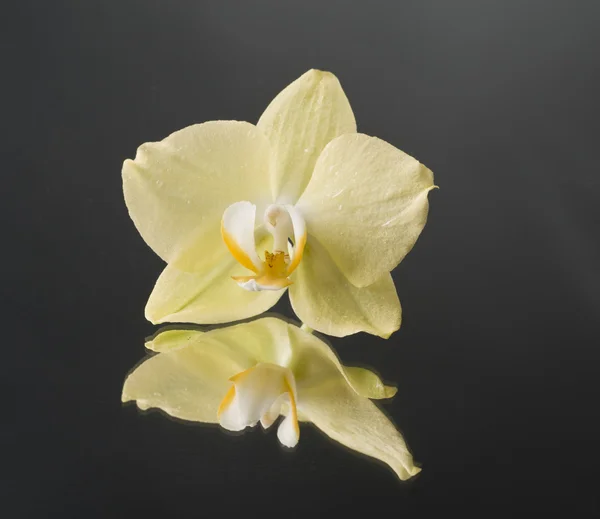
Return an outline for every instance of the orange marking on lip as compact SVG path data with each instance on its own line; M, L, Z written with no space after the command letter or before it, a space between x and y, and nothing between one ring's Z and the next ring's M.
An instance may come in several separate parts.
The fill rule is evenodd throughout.
M291 385L286 376L284 379L284 385L286 389L289 394L290 402L290 412L292 416L293 426L297 436L299 438L300 433L297 414L297 410L295 397Z
M294 250L294 255L292 261L287 269L287 275L289 276L298 266L303 256L303 252L306 244L307 238L307 233L305 232L303 234L295 245Z
M229 381L236 383L238 383L242 381L250 372L254 370L256 366L254 366L250 368L236 374L229 378Z
M241 265L254 272L258 273L257 268L247 254L243 250L239 245L235 239L227 232L222 221L221 226L221 233L226 246L232 255Z
M230 406L236 394L235 385L232 385L221 402L218 408L217 414L217 418L220 419L221 414Z

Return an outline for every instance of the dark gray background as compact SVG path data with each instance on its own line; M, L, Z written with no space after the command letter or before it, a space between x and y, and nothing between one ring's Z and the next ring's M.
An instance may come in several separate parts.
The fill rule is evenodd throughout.
M74 1L5 4L2 23L2 284L1 297L3 415L0 505L6 518L148 518L258 516L389 516L538 517L550 511L585 519L598 513L597 401L598 317L600 309L598 181L600 4L593 1L445 1L332 2ZM420 159L433 170L440 190L431 193L430 220L416 247L394 273L404 310L404 327L387 341L362 334L333 342L344 362L371 366L400 387L396 398L384 407L402 430L424 472L413 482L401 485L388 469L332 443L310 426L303 427L301 443L294 453L282 451L273 432L252 431L234 438L215 427L190 426L119 403L124 375L143 357L143 339L156 329L143 319L143 307L163 264L141 240L127 214L121 193L121 164L142 142L155 140L192 123L215 119L256 120L273 95L309 68L329 69L339 77L352 104L361 131L381 137ZM287 301L278 310L289 314Z

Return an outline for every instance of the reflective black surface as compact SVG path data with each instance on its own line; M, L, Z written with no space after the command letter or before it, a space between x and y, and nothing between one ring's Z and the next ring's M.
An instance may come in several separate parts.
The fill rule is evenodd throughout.
M434 517L459 512L464 517L537 517L553 511L581 518L597 514L598 317L600 309L599 182L597 153L600 74L598 63L600 8L597 2L573 1L265 2L140 1L20 2L4 9L2 39L2 285L0 305L3 324L0 378L4 394L0 504L4 518L170 517L237 516L241 513L326 517L332 514ZM429 223L413 251L394 273L404 310L403 328L387 341L362 334L332 342L345 363L371 366L399 387L398 396L384 407L403 431L423 471L415 481L401 485L387 468L335 445L309 426L303 428L299 447L291 454L279 447L274 431L233 437L214 427L185 426L157 412L144 414L119 402L124 375L143 357L143 338L156 330L143 318L143 306L163 265L136 233L122 200L120 168L137 146L195 122L214 119L256 120L274 94L310 67L330 70L340 78L355 111L360 131L379 136L418 158L433 170L440 190L432 192ZM287 300L276 309L291 316Z

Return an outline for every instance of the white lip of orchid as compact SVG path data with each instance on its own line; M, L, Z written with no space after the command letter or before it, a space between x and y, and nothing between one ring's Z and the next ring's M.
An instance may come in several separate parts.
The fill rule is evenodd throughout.
M253 367L239 373L230 378L232 385L224 397L219 407L217 414L220 425L226 429L233 431L240 431L248 427L253 427L260 421L262 426L266 429L271 426L282 413L284 406L288 408L287 415L280 425L277 432L278 438L283 445L292 448L298 443L300 433L297 412L297 396L295 380L294 376L290 369L271 363L258 363Z
M256 252L255 231L256 206L245 200L233 204L226 209L223 215L221 229L223 239L229 251L239 263L256 274L252 276L234 276L233 279L243 288L250 291L273 290L280 290L292 284L289 277L301 261L307 238L306 225L299 211L292 205L272 204L266 208L263 219L264 225L273 237L273 252L265 251L265 260L261 259ZM294 245L290 246L288 238L293 238Z

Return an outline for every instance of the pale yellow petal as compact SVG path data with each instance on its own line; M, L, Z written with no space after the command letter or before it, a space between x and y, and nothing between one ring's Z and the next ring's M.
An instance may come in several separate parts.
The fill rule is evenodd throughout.
M231 276L243 276L249 272L227 253L227 258L203 273L184 272L170 265L165 268L158 279L146 306L145 317L153 323L180 322L203 324L212 324L230 322L255 316L269 309L278 301L285 291L248 291L238 285Z
M327 250L333 260L354 285L362 287L370 285L397 266L414 245L426 222L428 211L428 193L434 186L432 172L415 159L382 140L362 134L340 136L330 143L320 156L309 184L298 203L298 208L304 215L309 233L317 238Z
M242 369L237 370L236 374L259 363L271 363L284 367L288 367L292 358L292 347L289 335L290 325L281 319L270 317L266 317L250 322L226 327L209 331L205 335L228 348L233 354L237 355Z
M123 402L136 401L139 409L158 408L177 418L208 423L217 423L217 408L228 388L227 378L239 368L237 363L217 350L199 334L195 340L183 347L177 347L170 351L155 355L142 362L126 379L122 395Z
M140 145L134 160L125 160L122 171L124 195L130 215L143 238L158 255L166 261L188 271L204 271L226 250L220 235L220 223L224 210L234 202L248 200L264 209L270 201L270 145L263 133L250 123L234 121L212 121L185 128L170 135L162 141Z
M357 288L344 276L321 244L310 235L302 259L292 278L293 284L289 287L291 304L298 318L312 328L326 334L341 337L363 331L386 338L399 328L401 319L401 308L392 277L387 273L371 285L363 288Z
M263 113L257 125L267 136L272 144L276 167L272 181L272 189L273 197L283 203L295 203L309 181L315 164L320 153L328 142L342 134L356 132L356 125L353 113L347 98L337 78L332 73L315 70L309 70L279 93Z
M365 368L357 367L344 367L349 383L358 394L373 399L391 398L397 393L397 387L385 385L375 373Z
M389 465L401 480L406 480L418 473L421 469L416 466L401 434L379 408L370 400L359 395L351 389L342 377L331 377L318 386L298 388L299 411L303 418L310 421L331 438L354 450L377 459Z
M150 350L159 353L170 351L184 347L195 342L203 332L198 330L182 329L162 329L151 338L146 341L145 347Z
M392 398L398 390L394 387L385 385L375 373L365 368L343 366L333 349L321 339L297 327L289 325L289 331L293 347L297 354L294 359L293 369L298 375L299 380L305 385L317 384L324 379L328 378L332 367L342 374L348 383L356 393L364 397L375 399Z

